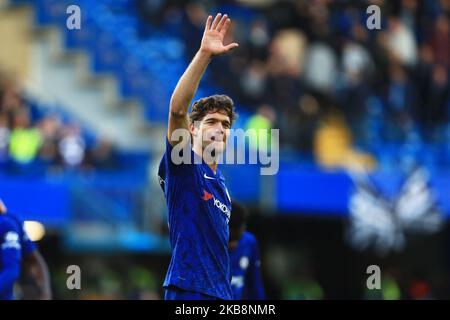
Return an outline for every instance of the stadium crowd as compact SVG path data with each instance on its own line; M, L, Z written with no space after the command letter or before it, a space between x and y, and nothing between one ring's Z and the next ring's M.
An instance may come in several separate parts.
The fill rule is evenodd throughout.
M56 172L75 170L82 171L91 171L95 169L107 169L116 168L118 164L115 158L114 144L106 139L91 139L85 134L77 123L72 120L67 121L58 113L44 111L32 102L27 100L17 84L13 79L5 75L0 75L0 166L3 172L14 174L43 174L49 171Z
M250 1L246 0L226 1L156 1L138 0L137 10L142 18L171 32L183 39L189 60L197 49L206 15L212 10L228 12L235 22L231 37L241 45L234 55L227 55L211 65L211 78L242 106L255 113L259 120L263 119L263 127L279 128L283 149L319 153L326 139L336 139L336 135L321 134L331 128L344 140L377 155L377 150L385 150L388 144L436 145L441 147L450 135L449 115L450 101L449 69L450 63L450 0L430 1L407 0L395 1L370 1L381 8L381 29L369 30L366 25L368 1Z

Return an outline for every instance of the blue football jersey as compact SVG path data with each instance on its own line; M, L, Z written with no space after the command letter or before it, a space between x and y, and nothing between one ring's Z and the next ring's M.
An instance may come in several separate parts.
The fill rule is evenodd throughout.
M0 300L9 300L13 299L13 292L14 284L20 275L22 257L32 253L36 248L35 244L29 239L24 227L24 221L18 216L12 213L0 214Z
M256 238L250 232L245 232L239 242L236 248L230 252L232 269L232 283L233 296L235 300L242 300L246 299L253 300L260 300L265 299L265 295L260 268L260 254Z
M195 152L190 149L190 164L175 164L171 156L172 151L176 152L166 138L166 150L159 167L158 173L161 186L164 192L168 209L168 219L169 233L172 255L164 283L164 287L174 286L188 291L197 292L221 299L232 299L230 260L228 250L229 229L228 225L231 212L231 200L224 183L225 179L218 169L215 175L213 171Z
M36 243L31 240L30 239L25 229L25 224L24 220L21 216L17 214L12 212L8 212L7 215L13 219L17 224L19 228L19 235L21 244L22 252L22 256L26 256L30 254L36 250L37 248Z
M13 287L15 282L20 276L21 254L20 229L15 220L7 215L1 214L0 217L0 299L5 300L9 300L13 299Z

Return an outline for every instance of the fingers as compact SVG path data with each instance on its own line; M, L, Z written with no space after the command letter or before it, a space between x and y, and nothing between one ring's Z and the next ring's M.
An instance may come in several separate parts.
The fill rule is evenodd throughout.
M224 47L225 51L226 52L230 51L238 47L239 45L236 43L231 43Z
M217 31L219 31L219 33L226 22L228 19L229 21L227 14L224 14L221 19L217 27Z
M231 20L228 18L227 18L224 23L220 30L219 30L222 35L225 35L227 32L231 24Z
M221 13L218 13L215 18L211 26L211 29L215 30L217 27L220 21L221 15L222 17Z
M205 31L211 30L210 29L211 25L212 17L213 16L209 15L206 22L205 27Z

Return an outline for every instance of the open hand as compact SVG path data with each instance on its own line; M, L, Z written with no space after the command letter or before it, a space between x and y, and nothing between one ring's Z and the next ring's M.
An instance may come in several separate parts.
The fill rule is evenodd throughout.
M219 12L214 19L210 14L207 19L203 36L200 50L209 54L212 56L218 55L226 53L235 48L238 47L238 43L233 43L226 45L224 45L223 41L231 23L231 21L226 14L222 16Z

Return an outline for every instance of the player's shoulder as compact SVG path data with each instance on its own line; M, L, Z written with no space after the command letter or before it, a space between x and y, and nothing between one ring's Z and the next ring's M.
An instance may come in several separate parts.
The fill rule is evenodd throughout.
M242 237L243 241L244 241L249 244L253 244L251 245L257 244L257 240L255 236L251 232L245 231Z
M6 215L7 218L13 223L17 226L17 228L21 229L24 224L24 220L22 216L21 215L14 212L8 211L8 213Z
M13 217L8 213L9 214L1 214L0 217L0 234L1 234L12 231L17 232L19 231L19 226Z
M13 220L15 221L20 225L24 223L24 218L19 214L15 212L9 211L7 211L9 212L5 215L8 216Z
M203 162L202 157L194 152L192 148L192 144L190 142L188 143L180 144L179 142L172 146L167 137L166 138L166 148L164 153L161 158L160 164L159 166L160 170L165 168L167 166L168 170L174 172L170 169L182 169L176 172L185 172L187 168L195 168L199 169Z

